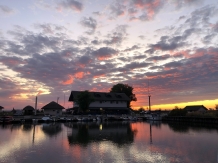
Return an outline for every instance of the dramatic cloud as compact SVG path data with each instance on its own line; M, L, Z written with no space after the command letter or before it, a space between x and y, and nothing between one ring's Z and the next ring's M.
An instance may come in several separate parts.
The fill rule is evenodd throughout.
M201 4L204 0L169 0L173 3L174 3L177 9L184 7L197 5Z
M1 89L0 93L0 97L2 98L5 97L7 98L12 96L18 93L20 93L20 89L18 89L18 85L16 85L14 81L4 77L5 78L1 78L0 81L1 88L3 88L5 89Z
M47 24L35 24L35 27L41 29L44 34L56 34L54 33L59 32L65 30L65 27L56 25L55 24L51 24L45 23Z
M110 7L111 11L111 14L115 16L121 16L125 14L125 6L119 2L117 1L116 3L111 5Z
M97 26L97 21L91 17L86 18L85 16L81 21L81 23L80 21L81 25L85 27L90 29L91 30L87 32L90 34L93 34L91 33L95 32L95 30Z
M0 13L6 14L6 15L14 13L14 10L6 6L0 5Z
M141 11L142 14L138 17L140 20L144 21L149 20L154 18L154 17L160 9L162 6L164 2L163 0L131 0L130 4L137 8L137 9ZM131 12L132 14L134 13L132 12Z
M147 61L152 61L157 62L155 61L165 60L170 58L170 55L168 54L164 54L166 55L159 56L155 56L147 58Z
M70 77L65 81L61 83L64 85L68 85L73 83L73 76L71 75L67 76Z
M134 45L130 48L128 48L123 51L126 52L139 49L141 48L136 45Z
M12 56L13 57L8 56L10 57L3 56L0 56L0 62L2 62L2 63L10 68L18 66L25 63L26 62L22 59L18 57Z
M153 54L151 53L153 53L157 50L167 51L170 50L174 50L182 47L186 45L181 36L177 36L170 38L167 36L163 36L160 38L161 40L155 44L151 44L149 45L150 49L145 51L145 52Z
M29 103L34 102L35 97L40 91L39 100L39 108L58 97L69 96L71 90L108 91L114 84L125 83L133 86L138 101L130 104L134 107L147 106L148 80L152 99L152 105L159 105L153 109L162 108L162 104L167 104L205 100L217 100L218 68L218 51L217 47L218 35L218 5L216 0L207 1L201 0L134 0L91 2L83 0L61 0L57 2L53 1L49 3L27 1L22 7L5 2L1 4L0 11L1 15L11 14L15 11L20 14L13 14L6 19L2 19L2 25L0 31L0 96L1 106L12 110L14 104L18 108L22 108Z
M117 26L112 32L107 35L107 38L109 38L103 41L106 45L119 45L126 39L127 33L127 26L125 25L119 25L121 26Z
M79 12L81 12L83 8L83 4L81 2L73 0L66 0L61 2L60 1L58 8L60 10L62 10L62 7L64 9L68 9L73 10Z
M133 62L129 64L126 64L124 67L130 70L141 68L145 68L149 66L150 65L152 64L150 63L145 63L147 62L143 63Z
M115 50L111 48L107 47L103 47L97 50L92 52L92 54L93 56L98 58L100 60L105 60L111 58L112 56L117 54L118 52Z

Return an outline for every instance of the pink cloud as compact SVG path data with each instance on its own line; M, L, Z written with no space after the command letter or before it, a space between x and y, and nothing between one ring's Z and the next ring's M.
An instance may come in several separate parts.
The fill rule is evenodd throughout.
M106 75L104 74L100 74L102 75L97 75L92 78L97 78L104 77Z
M133 2L134 6L140 10L142 10L142 12L145 8L147 13L148 19L152 19L155 15L157 11L158 11L161 6L162 5L161 0L152 0L154 1L148 0L133 0Z
M68 75L68 79L67 80L62 82L61 84L66 85L72 84L74 80L72 75Z
M0 62L1 62L6 65L9 66L17 66L21 64L22 64L26 63L21 59L17 57L7 57L3 56L1 57L0 58Z
M82 79L84 76L84 72L77 72L76 74L75 72L75 77L79 79Z
M61 4L60 2L56 8L57 10L61 12L63 9L69 9L77 12L81 12L83 9L83 4L81 2L73 0L65 0L67 1L62 1Z

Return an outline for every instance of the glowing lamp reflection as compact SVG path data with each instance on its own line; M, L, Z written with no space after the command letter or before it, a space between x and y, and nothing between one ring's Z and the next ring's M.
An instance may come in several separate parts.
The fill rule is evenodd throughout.
M102 124L100 124L99 129L100 130L104 129L103 128Z

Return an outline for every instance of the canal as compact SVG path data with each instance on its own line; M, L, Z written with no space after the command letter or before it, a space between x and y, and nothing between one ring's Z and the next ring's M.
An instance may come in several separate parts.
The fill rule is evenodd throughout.
M139 122L126 122L80 122L32 124L32 123L0 125L0 163L69 163L73 162L80 163L218 163L218 126L214 125L194 125L181 123Z

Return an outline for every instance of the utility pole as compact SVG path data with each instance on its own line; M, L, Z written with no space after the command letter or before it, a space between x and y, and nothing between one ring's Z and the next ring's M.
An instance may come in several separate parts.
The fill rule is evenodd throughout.
M148 81L148 94L149 106L149 112L151 112L151 97L149 89L149 79Z
M35 110L34 114L36 115L37 107L37 97L36 95L35 104Z

